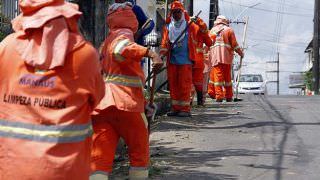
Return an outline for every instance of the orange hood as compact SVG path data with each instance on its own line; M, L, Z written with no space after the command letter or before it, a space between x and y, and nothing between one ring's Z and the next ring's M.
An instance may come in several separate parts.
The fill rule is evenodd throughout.
M176 0L172 2L171 5L171 10L178 9L182 10L183 12L185 10L183 5L180 1Z
M186 10L185 10L183 5L180 1L176 0L175 1L171 3L171 7L170 8L171 10L167 17L165 22L167 23L165 24L170 24L171 20L171 15L172 17L171 11L175 9L179 9L183 11L185 16L186 21L188 22L190 19L190 17Z
M67 55L71 51L80 46L85 42L78 32L77 22L82 13L78 11L78 6L74 4L66 2L63 0L19 0L19 5L22 13L12 21L13 28L17 35L18 44L16 48L18 52L25 61L29 65L39 69L46 70L52 69L59 66L63 66Z
M166 24L170 24L171 22L171 18L172 16L171 11L175 9L181 9L183 11L184 15L185 18L188 23L190 19L190 17L188 13L184 8L183 4L180 1L176 0L172 2L170 8L171 10L166 19Z
M124 3L120 4L118 3L114 3L109 9L108 15L107 18L107 24L111 31L113 31L117 29L129 29L134 33L136 33L138 29L138 22L136 16L132 10L132 6L131 8L130 4Z

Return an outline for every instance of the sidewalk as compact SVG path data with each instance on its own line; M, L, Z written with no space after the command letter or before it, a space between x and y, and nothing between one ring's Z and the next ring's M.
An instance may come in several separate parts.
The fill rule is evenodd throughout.
M152 179L218 179L238 179L234 176L229 174L221 174L215 173L215 169L220 166L219 161L229 156L237 155L237 153L244 154L236 150L229 149L225 147L241 134L247 133L241 130L225 129L215 129L215 128L235 125L237 119L243 119L246 117L241 117L241 113L239 109L240 104L236 103L226 103L218 104L208 99L208 102L205 108L194 108L192 118L174 118L163 116L160 119L161 122L154 131L151 136L151 153L152 167L150 173Z
M183 180L188 179L192 180L211 179L238 179L232 174L233 170L223 168L221 172L228 172L228 174L222 173L217 173L217 168L222 167L219 162L230 156L249 156L249 152L246 152L241 149L234 149L230 148L232 144L237 145L238 137L242 138L248 133L244 130L238 130L237 125L248 122L248 118L243 116L240 110L245 103L225 103L219 104L214 102L210 99L208 99L205 107L194 107L192 111L193 116L190 118L168 117L165 115L158 117L153 127L152 133L150 137L150 152L151 158L150 175L150 179L162 179ZM123 175L127 175L129 166L127 160L122 160L116 163L111 179L125 179ZM227 168L232 168L231 160ZM223 167L224 165L229 162L224 162ZM235 127L237 128L227 128L229 127Z

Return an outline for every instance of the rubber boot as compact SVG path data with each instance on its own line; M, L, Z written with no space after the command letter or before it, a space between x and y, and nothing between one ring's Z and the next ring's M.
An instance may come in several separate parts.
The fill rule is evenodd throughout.
M191 117L192 116L190 112L182 112L182 111L178 113L177 116L180 117Z
M197 91L197 105L199 105L203 106L204 105L203 98L203 92Z
M172 116L177 116L178 112L179 111L171 111L167 113L167 116L171 117Z
M229 102L233 102L233 98L226 98L226 101Z

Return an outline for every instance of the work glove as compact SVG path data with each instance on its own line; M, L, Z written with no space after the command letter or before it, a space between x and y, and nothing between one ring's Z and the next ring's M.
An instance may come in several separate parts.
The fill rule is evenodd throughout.
M244 53L242 47L241 50L238 50L238 55L242 58L244 58Z
M192 16L190 19L190 21L194 22L195 24L199 26L201 32L206 33L208 32L208 27L206 23L200 18L198 17Z
M153 71L157 73L161 68L163 66L163 62L159 55L153 51L151 50L149 50L147 54L148 55L146 56L151 58L153 63L152 62L152 67Z
M192 16L190 19L190 21L194 22L195 24L199 18L200 17Z
M206 33L208 32L206 23L200 18L197 18L195 22L194 20L195 24L197 24L199 27L201 32Z
M160 55L160 59L164 62L168 61L167 60L167 56L165 55Z

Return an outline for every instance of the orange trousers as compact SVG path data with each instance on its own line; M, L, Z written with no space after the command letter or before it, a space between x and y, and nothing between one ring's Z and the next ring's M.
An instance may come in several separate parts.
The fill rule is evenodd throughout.
M131 168L147 168L149 165L149 140L147 128L147 121L144 113L132 112L121 111L114 107L110 107L103 111L98 115L93 116L93 128L94 132L93 137L93 143L91 155L91 169L92 173L99 171L108 174L112 172L113 160L114 160L116 148L120 137L122 137L127 145L128 146L128 150Z
M217 98L216 97L214 82L214 73L213 69L212 69L209 74L208 90L208 95L213 99Z
M172 102L172 110L176 112L182 111L183 112L190 112L191 109L190 104L190 100L192 84L192 65L181 65L169 64L168 67L167 71L168 75L168 81L169 85L170 95Z
M217 100L221 100L225 98L228 99L232 99L233 95L232 82L231 72L232 68L231 64L219 64L216 66L214 66L210 73L209 92L208 92L210 96L214 94L212 93L215 93L215 97ZM213 86L212 84L213 82Z
M204 67L202 68L192 68L192 76L193 84L194 86L196 91L199 92L203 92L203 87L204 77L203 70L204 72Z
M210 78L209 74L210 76L209 72L205 72L207 73L204 73L203 86L203 99L204 103L206 100L206 96L208 93L209 79Z

